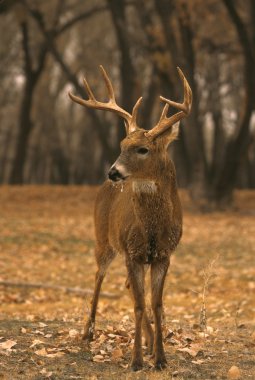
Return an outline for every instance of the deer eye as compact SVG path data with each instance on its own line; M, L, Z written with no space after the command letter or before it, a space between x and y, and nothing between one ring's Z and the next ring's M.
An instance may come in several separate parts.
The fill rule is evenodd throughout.
M148 153L149 151L147 148L143 147L137 149L137 153L140 154L144 155Z

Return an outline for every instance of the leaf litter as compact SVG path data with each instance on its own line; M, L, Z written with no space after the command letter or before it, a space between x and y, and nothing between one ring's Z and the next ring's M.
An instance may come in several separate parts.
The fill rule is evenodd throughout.
M247 193L238 200L241 212L236 211L223 214L213 213L206 215L190 212L186 195L182 194L184 206L184 233L181 245L172 259L172 264L165 288L164 341L169 366L162 374L162 378L172 376L177 379L206 378L230 378L229 370L234 366L238 368L242 378L255 378L254 368L255 352L255 302L254 298L255 280L254 260L255 242L254 219L244 212L245 202L255 197ZM121 298L116 300L100 298L99 304L95 338L86 349L81 342L84 314L87 319L90 296L85 298L48 289L38 290L2 288L0 295L1 311L0 336L0 373L8 373L8 368L13 368L12 360L16 361L15 372L18 380L23 367L35 376L39 373L45 378L57 377L63 379L80 378L135 379L135 375L130 374L129 365L134 334L133 306L124 287L126 272L121 258L117 258L110 269L103 288L107 292L121 293ZM23 190L12 189L5 194L2 188L2 205L0 223L1 231L0 250L4 265L2 279L12 279L34 283L50 283L69 287L92 288L96 269L93 251L94 239L92 210L95 191L88 188L46 188L30 187ZM160 379L152 371L153 359L148 355L144 344L145 378ZM215 274L211 277L205 292L205 272L216 257ZM20 196L20 203L12 204L12 198ZM204 311L201 319L201 309L204 296ZM20 253L9 257L9 251ZM31 208L24 207L28 202Z

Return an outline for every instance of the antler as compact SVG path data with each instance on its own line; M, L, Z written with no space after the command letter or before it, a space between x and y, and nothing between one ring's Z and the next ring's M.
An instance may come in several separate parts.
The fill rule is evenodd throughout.
M125 126L128 134L138 129L136 121L138 108L141 102L142 97L139 98L132 110L132 115L117 105L112 84L107 74L102 65L99 65L100 69L105 82L109 97L109 101L104 103L104 102L97 101L85 77L83 80L84 85L89 98L88 100L85 100L76 96L69 92L70 98L75 102L83 106L96 109L107 110L117 114L122 117L126 121Z
M164 132L176 123L185 117L190 113L192 102L192 92L190 87L181 69L178 66L177 68L179 75L183 82L184 88L184 98L183 103L178 103L170 100L161 96L160 97L161 100L167 103L164 107L159 121L153 129L144 134L149 137L155 138ZM170 105L182 111L175 114L170 117L167 117L167 113Z

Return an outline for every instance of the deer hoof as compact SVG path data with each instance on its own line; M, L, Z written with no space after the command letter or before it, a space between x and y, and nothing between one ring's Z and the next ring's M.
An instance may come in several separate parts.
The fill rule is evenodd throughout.
M86 342L91 342L93 340L94 330L94 326L95 326L94 322L93 322L89 320L86 325L85 328L84 334L83 335L82 340Z
M167 366L167 362L165 358L164 359L158 360L156 360L154 365L156 370L162 370L166 368Z
M131 366L131 370L135 372L141 370L143 367L143 363L141 362L136 361L132 361Z
M82 341L85 343L88 342L88 343L92 341L93 339L93 334L91 335L84 334L82 337Z
M86 331L85 332L82 337L82 340L85 342L91 342L93 339L93 331L90 329Z

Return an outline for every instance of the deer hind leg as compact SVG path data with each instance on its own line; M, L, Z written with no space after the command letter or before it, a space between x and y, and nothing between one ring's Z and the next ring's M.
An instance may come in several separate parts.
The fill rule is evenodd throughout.
M154 335L153 330L151 325L150 320L148 316L145 308L142 321L142 326L145 338L145 343L147 347L149 355L150 354L152 354L153 350ZM133 294L130 288L130 282L128 278L127 277L126 283L126 287L129 291L131 297L134 303L134 299Z
M151 285L152 303L152 307L154 318L155 329L154 344L154 360L155 368L160 369L165 368L167 363L164 351L163 343L162 338L162 301L163 291L165 279L169 265L169 257L163 261L152 263L151 268Z
M99 248L96 252L96 256L98 268L95 278L95 284L94 291L91 303L91 307L90 314L87 320L83 337L83 340L88 341L92 341L95 327L95 320L98 302L100 292L102 283L104 279L107 269L114 258L116 254L109 248L103 250L102 252Z
M143 365L142 344L142 323L145 310L144 289L144 265L136 262L128 262L127 264L129 284L130 284L130 289L132 293L132 297L134 301L135 327L134 348L133 349L131 363L131 368L135 371L141 369Z
M145 310L142 323L143 330L145 338L145 343L147 347L148 352L150 355L154 352L153 351L154 335L152 327L146 311L147 310Z

